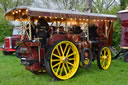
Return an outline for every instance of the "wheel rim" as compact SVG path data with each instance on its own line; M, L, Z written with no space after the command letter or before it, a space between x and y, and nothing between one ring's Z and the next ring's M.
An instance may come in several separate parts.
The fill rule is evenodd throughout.
M55 76L60 79L65 80L70 78L76 73L79 66L79 53L76 47L72 42L68 41L63 41L59 43L54 47L54 48L51 55L50 63L52 71Z
M101 67L105 70L109 68L111 61L111 52L109 48L107 47L103 47L105 48L102 48L100 55L100 61Z

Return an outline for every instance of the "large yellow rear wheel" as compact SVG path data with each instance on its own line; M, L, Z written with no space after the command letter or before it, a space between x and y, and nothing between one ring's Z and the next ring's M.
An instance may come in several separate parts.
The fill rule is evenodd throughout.
M50 48L48 51L48 56L47 56L48 58L46 62L46 68L49 74L53 77L58 79L65 80L70 78L74 76L78 69L79 65L79 63L80 59L78 50L76 46L70 41L61 41L55 44L51 47Z
M108 47L104 47L99 51L99 55L97 59L99 68L105 70L107 70L109 67L111 63L111 52L109 48Z

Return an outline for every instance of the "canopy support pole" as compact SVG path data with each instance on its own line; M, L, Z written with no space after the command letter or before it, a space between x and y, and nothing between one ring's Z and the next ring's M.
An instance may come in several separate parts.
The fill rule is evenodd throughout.
M88 28L89 24L89 20L87 18L87 41L89 41L89 26Z
M67 20L65 23L65 31L68 32Z
M23 39L23 30L24 32L23 28L24 30L23 25L22 18L20 18L21 26L21 32L22 30L21 35L21 42Z
M29 25L29 40L32 40L31 29L31 23L30 16L28 17Z

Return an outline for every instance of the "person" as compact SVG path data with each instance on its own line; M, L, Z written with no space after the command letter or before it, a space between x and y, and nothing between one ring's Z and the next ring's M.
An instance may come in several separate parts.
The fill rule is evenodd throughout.
M40 43L41 41L41 47L44 48L45 48L46 44L46 42L48 35L48 29L49 25L48 25L47 21L46 21L42 18L40 18L37 23L36 31L37 37L38 38L39 38Z
M98 36L97 32L96 32L98 28L95 24L89 24L88 28L89 36L89 40L95 41Z
M31 24L31 31L32 41L36 36L36 25L34 23L34 18L31 18L30 22ZM29 24L27 24L27 29L26 30L29 35Z

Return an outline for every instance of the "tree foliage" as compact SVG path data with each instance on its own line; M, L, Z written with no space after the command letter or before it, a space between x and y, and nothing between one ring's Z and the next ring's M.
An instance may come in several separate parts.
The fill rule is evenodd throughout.
M8 36L10 36L12 34L12 30L13 26L6 20L5 21L4 15L5 14L0 12L0 17L1 15L0 20L0 42L3 42L5 37Z
M0 42L3 42L5 37L8 36L10 36L12 33L13 26L10 22L5 19L4 14L8 9L13 8L19 6L25 6L32 5L32 2L35 0L0 0Z
M54 9L67 10L80 11L85 12L85 11L87 12L88 11L88 7L91 8L92 12L99 13L106 13L106 10L108 13L108 9L110 12L112 8L119 5L116 0L37 0L39 1L35 0L34 5L38 7L45 8Z
M126 0L120 0L120 9L123 10L126 8Z
M117 0L93 0L93 6L92 4L93 8L93 12L101 13L105 13L107 10L107 12L112 10L113 6L114 8L116 4L116 7L118 5L116 1Z
M113 37L113 45L118 51L120 49L119 44L120 44L120 40L121 36L120 38L121 34L121 22L119 18L119 16L117 20L114 24L114 28Z
M70 10L79 11L83 11L86 7L86 0L38 0L40 1L35 0L34 5L42 8L56 9L63 10Z
M32 5L32 4L34 0L0 0L0 6L3 10L5 13L8 9L13 8L19 6L27 6Z

